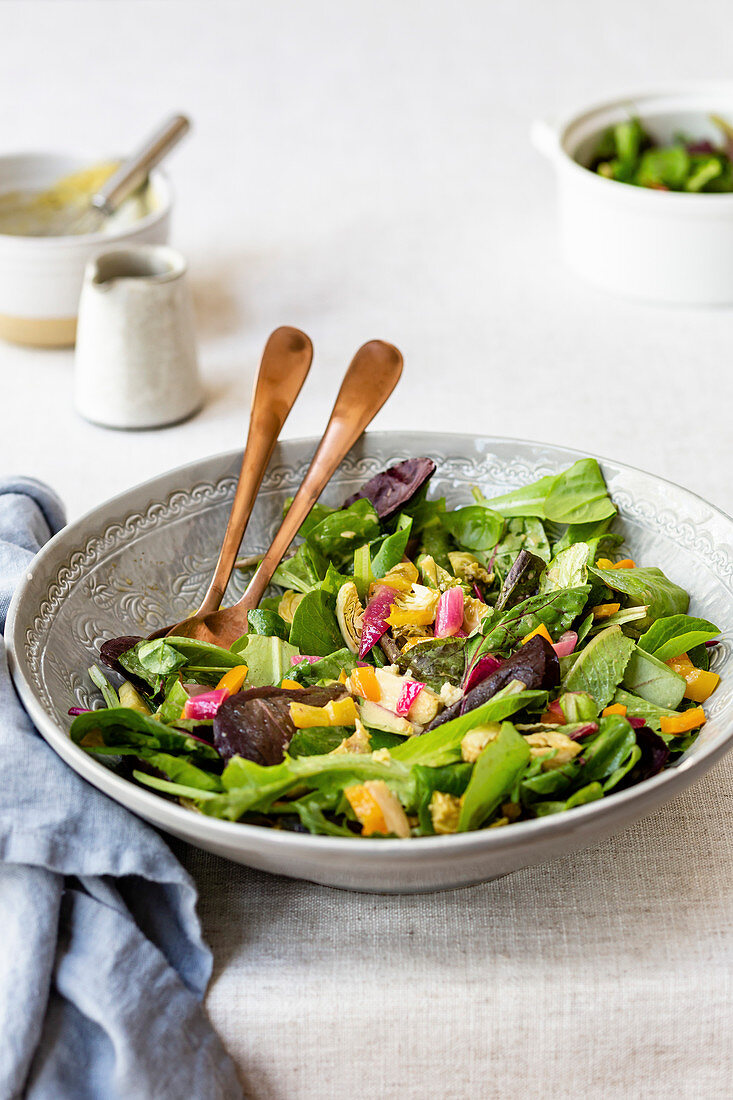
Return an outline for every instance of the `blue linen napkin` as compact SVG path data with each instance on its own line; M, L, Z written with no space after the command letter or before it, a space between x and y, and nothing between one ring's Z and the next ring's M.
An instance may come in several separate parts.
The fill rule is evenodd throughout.
M243 1096L234 1067L201 1006L213 964L195 912L196 886L158 833L77 776L38 735L18 700L9 677L4 644L0 638L0 1087L2 1098L25 1095L33 1100L225 1100ZM0 481L0 627L2 631L12 591L37 549L65 523L62 504L49 488L29 478Z

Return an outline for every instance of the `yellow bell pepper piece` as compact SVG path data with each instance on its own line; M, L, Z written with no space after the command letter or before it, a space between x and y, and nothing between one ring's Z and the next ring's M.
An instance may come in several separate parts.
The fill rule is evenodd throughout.
M595 606L592 610L594 620L602 620L610 617L620 610L620 602L614 602L612 603L600 604Z
M660 727L663 734L675 736L685 733L697 728L705 723L706 717L703 708L699 706L673 716L661 716L660 721Z
M400 592L410 592L412 584L417 582L419 578L419 574L415 565L409 561L405 561L399 563L395 566L382 578L375 582L377 586L385 584L395 589Z
M605 558L599 558L596 564L598 568L605 569L622 569L637 568L636 564L632 559L628 558L615 563Z
M248 674L248 666L242 664L231 669L223 675L217 685L217 689L225 689L229 691L230 695L237 693L241 688Z
M601 716L604 717L612 715L619 715L625 717L627 714L627 707L622 704L613 704L606 707L602 712Z
M435 618L435 608L417 609L411 609L403 610L394 605L391 608L390 614L386 621L389 625L394 627L415 626L424 626L432 624Z
M374 669L370 666L354 668L350 676L350 682L351 690L356 694L367 700L379 702L381 698L381 690Z
M286 689L295 690L303 690L303 687L304 686L293 680L288 678L284 678L281 682L281 687Z
M296 728L300 729L318 726L355 726L358 714L354 700L350 695L343 699L331 700L323 707L317 707L297 702L290 702L290 716Z
M382 809L364 784L344 788L344 794L362 827L362 835L367 836L377 833L387 834L388 830Z
M526 635L521 641L521 645L524 645L535 636L540 635L546 639L552 645L552 638L545 624L541 624L538 627Z
M670 659L666 663L674 672L683 677L686 682L685 697L697 703L705 702L717 687L720 680L719 674L696 668L686 653Z

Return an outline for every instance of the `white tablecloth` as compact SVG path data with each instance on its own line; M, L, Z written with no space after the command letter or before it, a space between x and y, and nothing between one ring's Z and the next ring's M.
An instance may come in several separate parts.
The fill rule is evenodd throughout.
M0 347L3 402L2 468L46 478L65 496L72 518L140 479L243 441L251 382L265 335L279 323L299 324L315 339L317 361L285 435L318 433L344 366L360 342L378 335L396 342L406 354L405 380L374 426L476 431L552 441L612 456L670 478L731 509L731 310L674 310L611 298L576 281L557 261L550 171L527 142L530 120L615 94L729 72L733 13L728 0L592 3L582 0L291 2L8 2L0 10L0 142L4 150L68 147L105 152L128 149L168 110L186 110L196 132L170 159L177 200L173 240L189 258L208 402L197 419L165 431L120 435L78 420L71 399L72 354ZM733 1077L731 987L733 849L729 838L731 762L664 810L594 850L481 887L432 897L386 898L343 894L252 873L189 850L183 856L200 883L202 913L218 962L208 1007L255 1098L498 1097L728 1097Z

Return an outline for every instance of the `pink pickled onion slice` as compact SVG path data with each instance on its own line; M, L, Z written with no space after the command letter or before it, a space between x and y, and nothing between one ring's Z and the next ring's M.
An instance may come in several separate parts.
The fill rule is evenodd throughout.
M565 632L553 646L558 658L570 655L574 650L578 642L578 634L574 631L569 630Z
M183 713L183 719L203 720L214 717L222 703L229 697L229 691L225 688L219 688L188 698L184 706Z
M451 587L441 594L437 605L434 632L435 638L442 638L455 636L462 630L464 611L464 596L463 589L459 587Z
M396 708L396 714L403 717L407 716L413 702L423 689L426 684L413 680L404 680Z
M76 706L69 708L68 712L69 716L75 717L81 714L89 712L90 708L84 708Z
M397 590L388 585L380 585L364 610L360 647L358 656L362 660L366 655L388 630L388 625L386 621L390 613L391 607L397 596Z
M645 719L638 717L632 717L626 716L629 723L634 729L638 729L643 727L646 723Z

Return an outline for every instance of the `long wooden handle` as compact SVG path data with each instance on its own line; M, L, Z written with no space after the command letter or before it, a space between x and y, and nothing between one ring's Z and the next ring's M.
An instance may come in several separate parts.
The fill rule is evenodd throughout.
M283 521L262 561L237 606L245 611L257 607L278 565L314 504L343 459L393 391L401 375L403 363L402 355L395 346L375 339L362 346L355 355L346 373L325 431L307 472Z
M239 548L269 461L280 432L309 372L313 355L312 343L306 334L295 328L283 326L273 332L265 347L254 387L247 441L238 482L220 553L209 588L197 613L203 615L218 610L229 582Z

